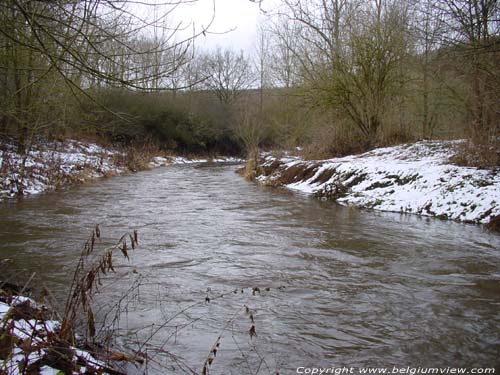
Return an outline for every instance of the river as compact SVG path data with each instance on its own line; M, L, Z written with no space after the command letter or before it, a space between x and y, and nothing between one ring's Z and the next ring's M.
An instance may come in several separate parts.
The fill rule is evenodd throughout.
M33 283L38 287L44 283L59 299L66 293L79 252L94 224L100 223L104 243L108 243L128 230L138 229L140 246L131 255L131 261L118 260L116 274L107 278L107 286L95 302L100 304L99 317L136 279L140 285L121 301L122 314L116 326L123 335L119 340L124 346L147 338L163 324L151 341L170 353L149 364L148 373L189 373L189 368L200 372L212 346L221 334L220 345L211 368L213 374L295 373L298 366L349 367L416 367L435 366L500 367L500 236L489 233L482 227L408 215L375 212L345 207L280 190L267 188L245 181L234 173L236 166L208 165L172 166L99 181L93 184L0 204L0 257L12 259L17 277L26 278L36 271ZM249 337L253 319L257 336Z

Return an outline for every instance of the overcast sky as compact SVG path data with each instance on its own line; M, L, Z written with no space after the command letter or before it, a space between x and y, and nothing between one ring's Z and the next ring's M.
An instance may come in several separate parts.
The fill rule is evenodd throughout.
M213 49L218 45L225 47L231 47L237 50L242 49L249 53L253 51L256 39L258 22L265 18L260 9L258 4L254 3L249 0L215 0L215 19L210 29L211 33L209 33L205 36L200 36L196 43L197 47L205 49ZM199 0L197 3L189 5L185 4L174 11L174 19L178 21L182 20L186 24L193 22L197 30L204 26L208 25L214 13L213 8L213 0ZM262 7L265 10L269 10L277 4L278 0L264 0ZM182 33L186 35L187 30Z

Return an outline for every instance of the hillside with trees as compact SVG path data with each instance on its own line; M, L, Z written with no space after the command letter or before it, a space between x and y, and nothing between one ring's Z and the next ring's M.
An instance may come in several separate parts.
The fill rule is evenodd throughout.
M211 52L197 47L196 40L208 30L210 25L181 40L177 36L184 25L170 26L169 19L172 10L157 4L143 4L143 12L133 12L140 5L132 1L55 1L8 1L0 4L0 134L3 139L15 143L21 153L44 139L87 138L129 146L147 142L178 153L238 153L254 151L259 148L304 148L308 157L314 158L363 152L375 147L423 139L469 139L460 162L473 165L498 165L500 75L499 56L499 3L493 0L480 1L452 0L429 1L377 0L366 2L354 0L285 0L267 16L256 39L254 52L221 47Z

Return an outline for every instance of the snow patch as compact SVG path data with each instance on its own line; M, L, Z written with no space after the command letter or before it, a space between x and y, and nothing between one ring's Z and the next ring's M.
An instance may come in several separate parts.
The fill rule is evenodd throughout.
M35 194L71 183L82 182L87 179L92 179L110 175L120 174L128 170L119 160L123 160L124 154L116 150L110 150L93 143L85 143L73 140L64 142L54 142L36 145L25 155L18 154L13 145L3 144L0 151L0 197L10 197Z
M198 163L210 163L208 162L217 163L242 163L245 161L239 158L233 157L217 157L212 159L200 158L196 158L192 159L178 156L174 157L160 157L158 156L153 158L149 164L149 166L153 168L162 166L171 165L193 164Z

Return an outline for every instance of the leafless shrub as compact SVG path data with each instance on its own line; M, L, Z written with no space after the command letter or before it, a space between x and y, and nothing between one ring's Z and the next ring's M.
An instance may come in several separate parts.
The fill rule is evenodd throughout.
M116 244L105 249L97 255L97 245L101 237L100 227L96 226L86 242L75 271L62 316L58 317L55 309L49 309L44 305L35 304L30 300L12 296L23 294L26 288L12 287L5 280L1 286L0 300L10 306L0 323L0 358L4 360L0 373L38 373L43 366L49 366L65 373L78 372L80 367L84 366L89 374L99 374L103 372L116 375L123 374L112 365L108 365L117 361L136 362L142 363L143 359L134 354L128 354L92 343L97 331L92 304L95 293L102 284L101 277L109 272L114 272L113 258L116 252L120 252L125 258L129 259L129 252L138 246L138 235L136 231L123 235ZM76 339L82 315L85 323L85 333L84 342ZM83 355L81 351L76 350L77 346L85 349L89 355ZM61 323L54 325L51 317L56 317ZM15 357L19 358L19 349L23 359L9 360ZM1 262L0 267L4 267L7 262ZM46 296L51 294L45 290Z
M323 126L325 127L320 127L313 133L311 141L304 149L304 157L309 160L313 160L324 159L332 157L339 157L348 155L357 154L367 151L376 146L376 141L367 142L365 138L359 133L345 128L345 126L339 126L339 130L334 126Z
M76 320L83 312L87 319L86 330L89 337L94 337L96 333L94 314L92 308L93 297L101 284L101 277L105 275L109 272L115 272L113 264L113 257L115 253L119 251L127 259L129 259L129 251L135 249L138 244L138 235L136 230L131 234L126 234L122 236L116 244L104 250L97 260L88 264L87 259L89 255L93 254L97 243L101 239L100 227L97 225L92 232L91 236L86 242L75 271L73 279L66 302L61 325L61 330L60 334L63 339L68 340L74 337L75 325Z
M485 142L481 143L474 143L470 141L457 146L455 156L450 160L455 164L461 166L465 166L483 168L500 167L500 141L496 143Z
M264 173L259 158L259 152L257 148L256 148L249 152L244 168L241 170L241 174L248 180L251 181Z
M134 172L142 170L147 170L151 168L149 165L150 162L153 157L162 154L157 145L150 140L143 142L144 143L129 146L123 154L118 156L118 163L127 167L130 171Z

